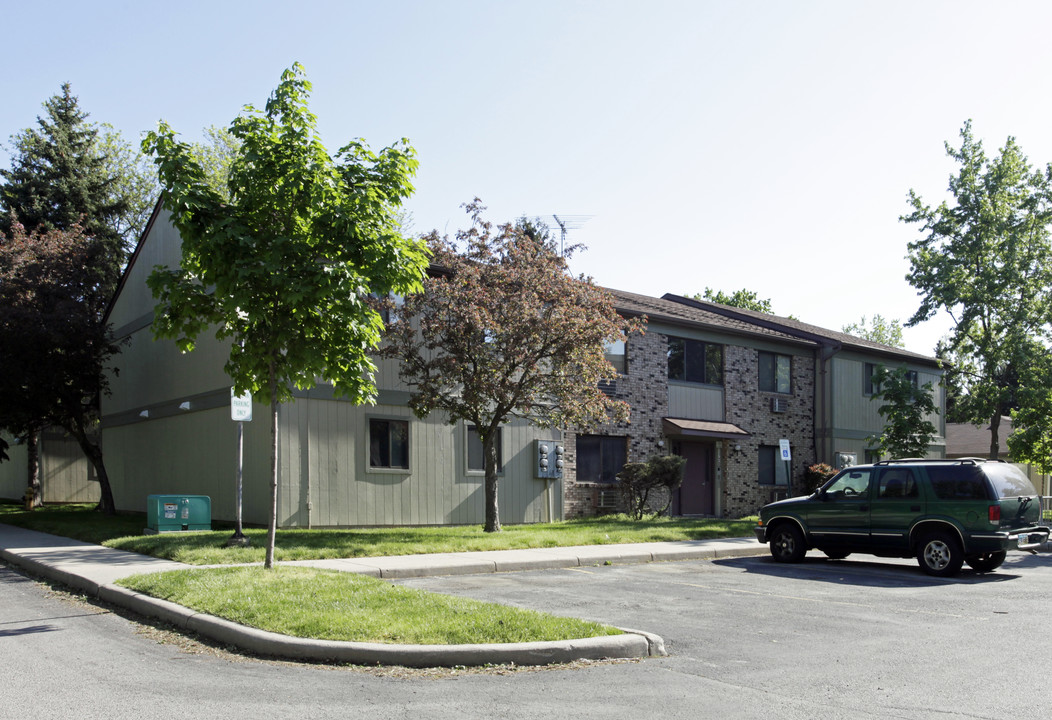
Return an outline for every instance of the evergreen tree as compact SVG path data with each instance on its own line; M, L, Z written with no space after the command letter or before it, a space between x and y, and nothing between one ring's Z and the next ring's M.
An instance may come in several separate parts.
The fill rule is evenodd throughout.
M119 231L131 204L126 194L117 192L119 181L100 149L98 128L87 120L88 114L80 109L77 98L72 95L69 83L64 83L59 93L44 103L45 117L37 117L37 128L29 128L12 137L14 155L11 168L0 172L4 181L0 188L0 232L9 236L16 221L23 226L27 234L37 230L69 230L79 224L94 244L87 262L95 269L100 287L109 295L115 289L127 256L126 241Z

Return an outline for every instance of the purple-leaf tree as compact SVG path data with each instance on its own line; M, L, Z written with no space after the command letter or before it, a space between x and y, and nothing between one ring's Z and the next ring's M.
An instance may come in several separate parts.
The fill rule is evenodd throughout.
M470 228L457 233L455 242L434 232L426 238L432 254L432 272L424 282L424 293L406 297L390 325L385 354L400 359L400 376L412 389L409 405L419 418L443 410L451 424L463 419L475 425L483 450L485 474L485 532L499 532L497 436L501 425L517 417L543 427L582 427L628 419L629 405L606 396L599 388L600 380L616 378L615 368L603 357L606 345L642 330L642 322L626 320L615 312L610 294L586 277L574 277L543 225L525 220L495 227L481 216L484 208L477 199L465 206L472 220Z

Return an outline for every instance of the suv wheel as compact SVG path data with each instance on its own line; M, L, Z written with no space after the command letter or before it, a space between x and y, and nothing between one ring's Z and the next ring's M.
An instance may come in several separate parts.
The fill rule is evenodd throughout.
M794 563L802 561L806 552L803 535L801 531L795 525L784 523L776 527L770 539L770 550L773 557L776 561L786 563Z
M970 567L979 572L990 572L1001 566L1006 557L1006 551L997 551L966 557L965 561Z
M963 553L954 537L945 531L935 531L923 536L917 547L917 559L922 570L929 575L940 577L949 577L958 573L964 561Z

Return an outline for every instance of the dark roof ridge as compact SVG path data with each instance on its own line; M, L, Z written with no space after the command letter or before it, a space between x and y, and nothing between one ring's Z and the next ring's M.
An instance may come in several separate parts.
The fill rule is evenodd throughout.
M908 358L932 364L939 364L939 359L930 356L860 338L846 333L831 330L792 319L770 314L677 295L673 293L666 293L661 299L675 302L746 322L754 322L767 328L826 345L835 344L901 358Z

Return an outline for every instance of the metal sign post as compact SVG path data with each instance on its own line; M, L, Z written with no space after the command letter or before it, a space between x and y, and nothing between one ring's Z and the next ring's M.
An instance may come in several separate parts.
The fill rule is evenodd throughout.
M231 386L231 419L237 422L237 460L236 483L236 508L235 533L227 542L228 546L240 545L246 547L249 543L248 538L243 534L242 521L243 440L244 428L244 423L252 421L252 397L249 392L239 396L235 394L235 389Z
M787 497L792 497L791 464L791 453L790 444L788 439L779 439L780 457L785 464L787 488Z

